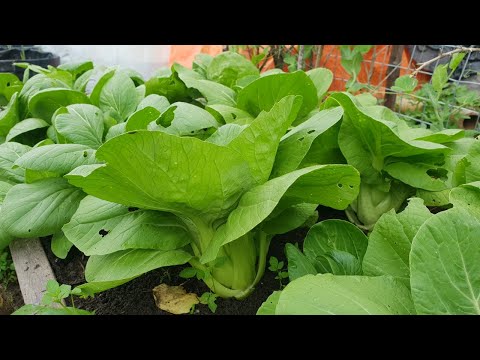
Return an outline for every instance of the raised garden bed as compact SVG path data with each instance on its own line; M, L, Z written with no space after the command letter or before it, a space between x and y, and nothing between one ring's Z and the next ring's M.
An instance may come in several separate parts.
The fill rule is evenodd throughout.
M199 295L210 290L205 284L194 279L186 279L179 277L179 273L187 266L177 266L154 270L138 278L116 288L102 292L91 299L75 299L75 306L94 312L99 315L172 315L156 307L153 296L152 289L161 283L165 283L169 285L182 285L188 291ZM257 310L272 292L280 288L279 281L275 279L275 273L267 271L256 290L246 300L224 299L218 299L215 315L255 315ZM56 275L58 281L63 284L78 285L85 283L84 270L87 260L79 250L73 250L65 260L57 259L50 249L50 241L47 237L43 241L45 249ZM283 250L286 242L302 241L306 231L299 231L274 240L271 249L271 255L286 260ZM213 315L206 305L198 304L195 309L194 314L199 315Z
M132 281L113 289L100 293L92 299L76 299L75 306L94 312L99 315L172 315L156 307L152 293L152 289L161 283L166 283L170 285L183 285L186 291L201 294L209 290L206 285L195 280L187 280L177 275L186 267L182 266L154 270ZM217 309L214 315L255 315L258 309L272 292L280 289L279 280L275 279L275 272L267 271L257 287L250 297L242 301L231 299L217 299ZM75 286L85 283L84 272L87 259L80 251L73 249L65 259L59 259L51 251L51 238L42 238L42 244L59 283ZM274 256L281 261L286 261L284 249L286 243L303 242L307 229L301 229L274 237L268 256ZM319 216L320 220L336 218L345 219L344 213L319 206ZM194 314L199 315L211 315L212 313L206 305L199 304L196 308Z
M327 93L333 75L326 69L288 73L275 71L264 74L240 55L226 52L216 58L200 57L190 70L177 64L146 81L137 72L123 69L97 69L89 62L39 70L24 84L12 75L0 75L0 93L8 103L0 115L0 210L0 250L10 245L26 305L15 314L135 314L163 314L156 306L172 313L219 314L412 314L479 312L476 285L472 288L470 277L476 277L480 235L480 149L476 132L410 126L368 94ZM403 78L398 84L413 90L414 80ZM453 278L458 279L451 289L438 286ZM469 295L457 289L470 285Z

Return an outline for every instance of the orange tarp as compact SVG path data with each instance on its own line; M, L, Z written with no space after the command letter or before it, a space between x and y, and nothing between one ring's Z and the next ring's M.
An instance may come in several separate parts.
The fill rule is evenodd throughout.
M384 88L386 84L386 78L393 68L387 66L389 61L392 47L389 45L376 45L365 55L358 78L359 82L377 86L379 91L375 94L379 97L383 97ZM345 90L345 82L349 79L349 75L343 68L340 63L341 59L340 51L337 45L324 45L320 62L320 66L330 69L334 75L334 80L330 89L332 91L341 91ZM171 45L170 64L177 62L190 68L196 54L201 53L206 53L214 56L222 52L223 45ZM401 67L408 68L414 68L415 64L410 59L408 51L404 50L401 63ZM428 81L430 76L419 73L417 77L419 85ZM273 59L269 59L263 69L265 71L274 67ZM405 75L407 70L401 69L400 76ZM244 51L244 55L248 56L248 52ZM315 63L315 57L311 63ZM372 67L372 57L373 59L373 70Z
M191 68L193 60L198 53L205 53L210 55L215 56L221 53L223 49L223 45L171 45L170 50L170 55L169 66L176 62L186 67Z
M387 65L390 58L392 47L391 45L376 45L367 53L363 57L363 61L360 72L357 79L359 83L369 83L370 85L377 86L383 90L386 84L387 75L394 69ZM341 65L341 54L338 45L325 45L320 62L320 66L330 69L334 74L334 80L330 89L332 91L341 91L345 90L345 82L350 78L349 74L345 71ZM415 63L410 61L410 57L408 51L404 50L402 55L400 76L407 74L407 70L401 68L414 68ZM429 77L423 74L419 74L417 78L420 84L428 81ZM373 57L373 68L372 67L372 59Z

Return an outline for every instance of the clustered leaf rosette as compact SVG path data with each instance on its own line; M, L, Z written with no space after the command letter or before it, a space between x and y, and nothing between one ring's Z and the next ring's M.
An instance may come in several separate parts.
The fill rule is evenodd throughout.
M465 131L460 129L449 129L438 132L423 128L411 128L391 111L382 106L363 104L355 97L347 93L333 93L324 104L325 108L340 106L345 110L338 135L338 145L347 163L355 167L361 173L361 185L358 197L349 207L347 211L350 220L365 229L371 230L382 214L392 209L399 210L409 196L416 195L424 199L429 206L441 206L449 204L448 193L454 187L473 180L465 178L465 170L467 174L476 167L471 164L473 156L472 151L478 150L477 140L465 137Z
M14 237L32 237L52 235L52 251L64 259L73 245L89 257L85 274L87 283L79 287L87 295L119 285L156 268L189 263L204 274L203 281L220 296L241 298L249 294L263 274L270 241L275 234L289 232L315 217L318 204L344 209L357 197L359 185L359 174L351 165L334 164L329 154L339 154L335 139L343 112L341 108L318 111L319 96L323 96L331 81L325 69L309 72L259 74L246 59L226 54L213 59L204 57L190 70L177 64L160 72L146 82L136 73L128 70L94 68L85 63L58 69L44 69L26 82L21 91L10 99L8 133L17 125L29 119L37 119L43 133L21 132L28 135L28 144L8 141L0 146L0 154L4 196L2 207L2 247ZM331 144L324 148L319 143L322 137Z
M302 105L301 97L291 95L282 98L245 125L229 124L221 126L206 140L173 134L178 125L190 120L194 117L184 115L184 111L199 112L196 108L186 108L175 114L165 130L136 130L113 138L96 151L96 158L105 163L78 167L65 176L69 182L90 195L83 200L70 222L63 227L64 234L82 251L90 257L86 270L87 290L105 288L131 279L157 267L190 263L208 275L203 279L211 289L221 296L241 298L248 295L263 274L269 242L276 233L289 231L301 225L313 215L319 203L339 209L344 208L356 197L359 183L358 171L348 165L313 165L296 170L303 157L284 174L271 178L279 145L288 128L296 118ZM323 115L329 114L339 121L342 112L326 110ZM143 218L132 225L132 219ZM153 216L158 216L153 220L146 220Z

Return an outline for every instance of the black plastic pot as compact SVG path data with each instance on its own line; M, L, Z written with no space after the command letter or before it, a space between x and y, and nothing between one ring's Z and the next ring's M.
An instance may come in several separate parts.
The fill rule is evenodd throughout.
M454 73L453 78L460 80L464 80L473 81L469 77L474 75L480 71L480 52L472 52L470 56L466 56L462 61ZM414 61L420 63L430 60L438 56L444 45L408 45L407 47ZM446 64L450 62L451 58L449 57L445 57L429 64L424 68L426 71L433 72L437 64ZM476 47L480 45L461 45L467 47L471 46ZM444 52L452 50L454 48L446 48ZM463 79L459 79L461 75Z
M24 59L22 59L22 50L17 47L10 48L0 47L0 72L8 72L13 73L18 76L20 80L22 80L25 69L12 65L17 62L25 62L47 68L48 65L57 66L60 64L60 57L50 52L45 52L25 46L23 50L24 52ZM34 75L35 73L30 75Z

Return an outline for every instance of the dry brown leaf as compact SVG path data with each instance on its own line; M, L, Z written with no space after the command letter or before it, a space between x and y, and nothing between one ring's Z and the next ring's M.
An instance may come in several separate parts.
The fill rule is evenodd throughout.
M173 314L184 314L189 313L193 305L198 304L199 302L197 295L193 293L187 293L182 286L170 286L166 284L160 284L153 289L153 294L157 307L165 311L169 312Z

